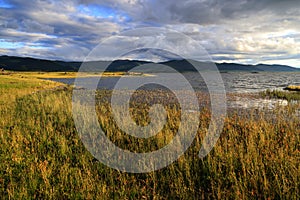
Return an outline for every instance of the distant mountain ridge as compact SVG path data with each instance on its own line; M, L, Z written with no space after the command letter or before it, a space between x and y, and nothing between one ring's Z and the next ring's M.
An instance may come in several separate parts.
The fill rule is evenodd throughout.
M78 71L82 63L83 62L74 62L58 61L30 58L10 56L0 56L0 68L4 68L5 70L20 71L43 71L47 72L54 71ZM300 68L296 68L284 65L268 65L264 64L252 65L241 64L231 63L215 63L218 68L221 72L237 71L258 72L268 71L273 72L300 72ZM136 60L117 60L112 62L108 61L93 61L86 63L99 71L103 70L109 65L106 71L128 71L132 69L137 66L145 64L153 64L152 62ZM190 71L195 71L195 68L186 60L172 60L164 62L157 63L169 66L181 72ZM200 62L194 61L201 66L205 66L206 62Z

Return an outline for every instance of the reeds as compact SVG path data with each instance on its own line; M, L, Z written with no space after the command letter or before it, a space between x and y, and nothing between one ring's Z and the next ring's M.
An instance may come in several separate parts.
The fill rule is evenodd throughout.
M231 112L226 119L223 131L216 145L207 157L200 159L198 155L203 137L206 135L210 117L209 109L202 106L199 115L200 123L197 135L193 143L183 156L169 166L154 172L142 174L133 174L125 173L109 168L95 159L86 149L82 143L75 128L71 112L72 91L45 91L17 98L16 102L9 106L3 105L1 109L0 144L0 196L6 198L21 199L36 198L47 199L185 199L298 199L299 195L300 171L299 163L300 153L300 118L295 114L300 107L298 103L283 109L279 107L271 111L250 111ZM163 103L168 113L168 121L164 129L153 138L145 139L137 139L122 132L112 118L109 103L110 91L98 91L96 108L100 124L106 132L108 137L120 147L137 152L148 152L162 147L172 140L174 134L180 122L180 107L170 94L170 100L161 97L165 94L147 92L147 94L141 91L134 97L131 105L133 118L139 125L149 124L148 103ZM141 94L150 98L142 98ZM153 97L158 94L157 98Z

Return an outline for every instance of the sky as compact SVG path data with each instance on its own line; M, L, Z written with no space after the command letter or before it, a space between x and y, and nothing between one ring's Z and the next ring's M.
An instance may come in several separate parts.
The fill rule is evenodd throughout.
M227 62L249 64L263 63L268 64L282 64L296 67L300 67L300 0L188 0L103 0L99 1L89 0L0 0L0 55L22 56L48 59L72 61L81 61L102 41L126 31L150 27L166 28L180 32L197 41L208 53L214 62ZM127 43L121 42L113 45L127 45L131 42L133 37L141 41L156 37L155 35L146 37L128 35L126 39ZM190 49L188 45L181 44L180 49ZM109 54L105 58L100 59L109 59Z

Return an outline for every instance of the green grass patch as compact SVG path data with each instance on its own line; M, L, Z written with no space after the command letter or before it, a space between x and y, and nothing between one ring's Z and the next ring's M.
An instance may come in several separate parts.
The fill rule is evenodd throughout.
M300 92L298 91L289 91L273 90L268 89L265 91L260 93L262 97L276 98L280 99L284 99L288 101L297 100L299 101L300 99Z
M0 106L14 102L17 97L20 97L37 91L46 90L63 85L62 83L53 82L53 81L42 80L32 77L27 77L23 75L17 74L10 74L8 75L0 75Z

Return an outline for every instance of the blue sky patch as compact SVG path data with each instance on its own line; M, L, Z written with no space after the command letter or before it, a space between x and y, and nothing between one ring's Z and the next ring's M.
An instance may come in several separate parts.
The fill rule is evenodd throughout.
M79 5L77 8L79 12L95 17L100 18L110 19L114 21L120 21L122 17L123 20L121 21L129 21L130 19L131 18L123 13L120 13L118 12L114 9L106 6L102 6L94 4L89 4L91 5Z
M0 8L11 8L14 6L7 1L5 0L0 0Z
M0 39L0 48L5 49L13 49L20 48L24 46L24 44L20 42L9 42L2 39Z
M78 8L79 11L88 15L96 17L105 18L112 18L116 16L117 15L115 11L111 8L103 6L96 5L92 4L93 5L79 5Z

